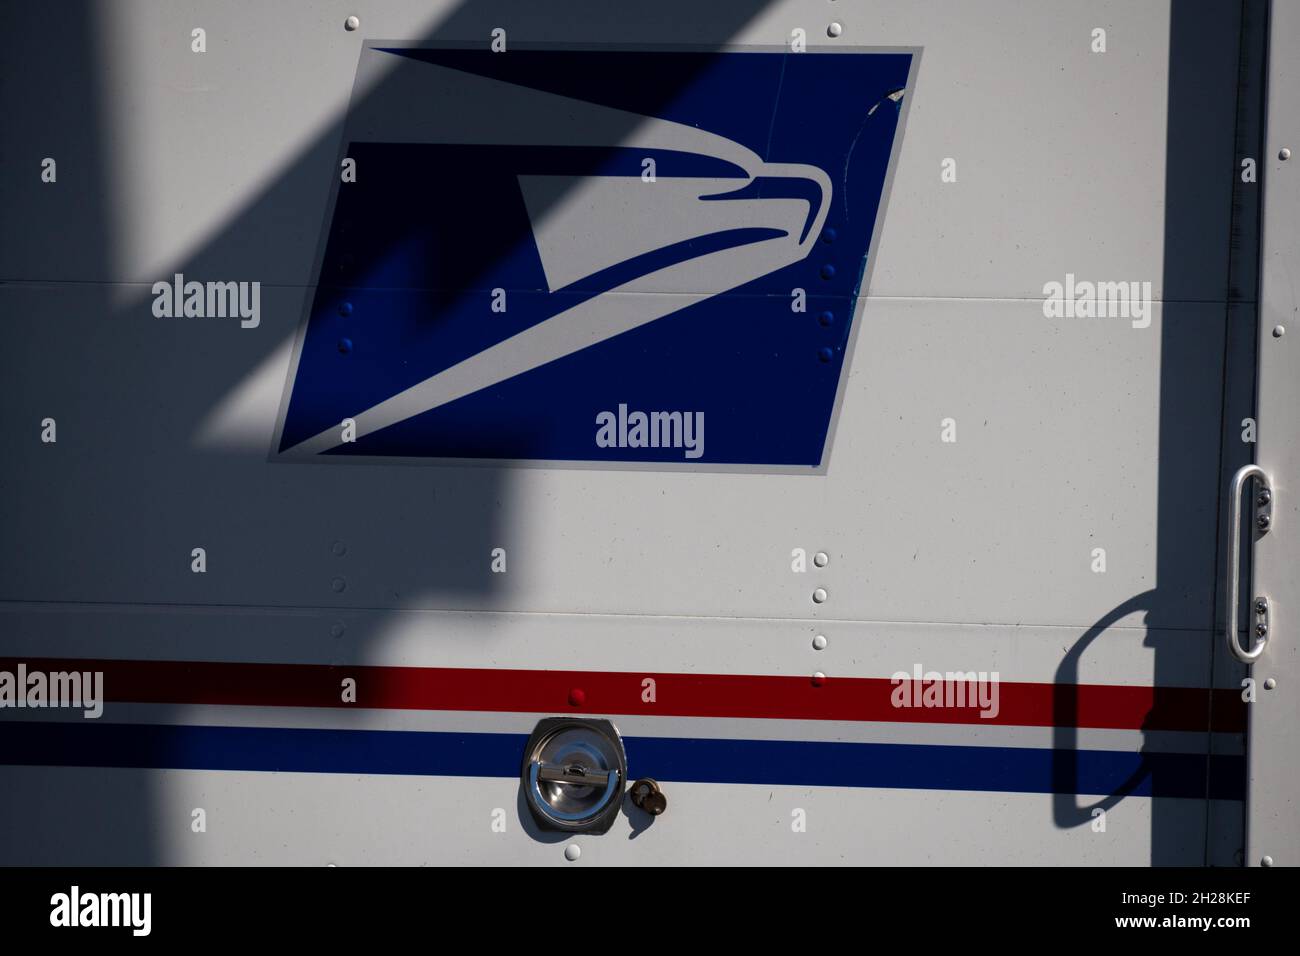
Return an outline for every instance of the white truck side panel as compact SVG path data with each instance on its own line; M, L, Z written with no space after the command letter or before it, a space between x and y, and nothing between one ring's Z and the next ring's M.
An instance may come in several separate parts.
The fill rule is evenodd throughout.
M783 677L880 680L914 669L995 673L1008 684L1235 692L1244 671L1225 660L1217 632L1222 474L1251 455L1239 437L1243 335L1255 322L1253 291L1236 290L1229 264L1237 175L1238 61L1252 6L1108 2L709 2L181 2L117 0L19 8L0 48L6 147L0 179L0 436L0 657ZM304 316L312 307L350 105L384 90L354 83L365 43L379 38L432 49L485 44L496 26L521 45L688 44L781 47L804 28L811 57L832 46L920 50L908 87L824 467L806 475L733 469L409 464L355 460L295 465L270 459ZM559 839L532 826L514 776L72 766L0 762L0 863L563 863ZM628 815L603 837L580 838L583 863L1230 864L1241 861L1243 802L1215 792L1063 792L663 780L671 809L647 828ZM1243 759L1241 727L1075 726L1079 702L1057 689L1047 722L996 725L610 712L625 736L1016 750L1041 754L1030 775L1066 791L1095 752L1122 762L1144 751ZM154 700L110 705L115 725L525 735L539 718L571 709L561 696L551 708L341 709L198 703L160 688ZM152 285L173 276L261 281L261 324L155 318ZM1079 280L1150 282L1150 321L1044 317L1044 283ZM78 50L53 67L40 37L54 35ZM794 548L827 555L826 566L791 572ZM68 721L68 715L5 710L0 722ZM43 156L58 157L57 189L38 178ZM58 420L57 445L38 441L45 417ZM195 27L206 29L207 53L190 52ZM206 549L207 572L191 573L194 547ZM508 553L508 573L491 571L495 548ZM206 810L207 833L191 832L196 807Z

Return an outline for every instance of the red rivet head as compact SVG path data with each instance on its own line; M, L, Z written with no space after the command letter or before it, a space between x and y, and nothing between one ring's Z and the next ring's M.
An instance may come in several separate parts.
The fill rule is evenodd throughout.
M580 707L585 704L585 692L580 688L571 688L568 699L571 706Z

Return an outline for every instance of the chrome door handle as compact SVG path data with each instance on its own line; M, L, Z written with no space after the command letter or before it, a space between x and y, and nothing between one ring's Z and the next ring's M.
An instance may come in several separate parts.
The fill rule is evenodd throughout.
M606 833L621 810L623 789L627 776L626 756L618 729L605 718L544 718L536 726L526 745L521 770L523 793L534 819L544 828L575 833Z
M533 765L537 768L537 775L540 781L595 787L603 791L610 783L612 776L616 785L618 776L618 771L592 771L581 765L562 766L534 761Z
M1273 489L1267 473L1257 465L1252 464L1241 467L1232 478L1230 496L1226 569L1227 589L1225 637L1229 651L1240 661L1249 664L1258 659L1267 645L1269 625L1268 620L1270 608L1267 597L1260 595L1252 604L1252 616L1258 619L1251 632L1255 637L1250 650L1243 649L1237 635L1240 589L1240 527L1242 515L1242 493L1248 481L1254 479L1258 486L1253 499L1256 531L1261 535L1269 532L1272 522Z
M555 821L572 824L592 819L604 811L620 788L620 774L617 769L593 772L582 766L561 767L534 760L529 764L529 783L531 795L536 805L544 808L544 813ZM569 786L594 788L593 798L578 810L566 811L554 805L543 792L540 785L542 781Z

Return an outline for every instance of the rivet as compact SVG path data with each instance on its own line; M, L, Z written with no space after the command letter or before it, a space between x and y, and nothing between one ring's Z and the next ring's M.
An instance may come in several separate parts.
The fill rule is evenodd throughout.
M349 302L341 302L338 308L338 311L341 316L350 316L353 311L353 305Z
M1285 326L1278 324L1280 325L1275 326L1272 331L1273 337L1278 338L1282 337L1285 333Z
M1269 515L1265 514L1260 514L1257 518L1257 524L1260 530L1267 530L1271 523Z
M568 701L571 706L580 707L585 704L585 692L580 688L572 688L569 693L568 697Z
M1255 631L1256 635L1260 637L1264 637L1268 634L1268 629L1267 625L1263 623L1256 624Z
M340 593L344 591L346 587L346 583L344 579L340 577L335 577L331 583L331 589L336 593Z
M830 557L824 552L817 552L814 556L813 561L816 567L821 568L827 566Z
M343 354L349 353L352 349L352 341L346 337L339 340L338 345L338 351Z
M831 311L823 311L819 316L818 320L820 325L823 327L829 327L833 324L834 316Z
M1261 860L1261 866L1268 867L1273 866L1273 858L1268 855L1264 855Z
M841 35L843 29L841 24L837 22L832 22L827 29L828 36L833 38Z
M1268 606L1267 598L1261 597L1256 599L1254 606L1254 608L1257 614L1263 614L1267 612Z
M829 244L837 238L837 231L832 227L827 227L823 232L822 237L822 241Z
M814 602L820 604L825 602L828 596L826 590L818 587L813 593L812 598Z
M818 352L819 360L824 363L828 363L834 358L834 351L829 347L823 347Z
M332 553L336 556L342 557L346 554L347 548L345 544L341 541L335 541L332 546Z
M1271 491L1266 488L1260 490L1256 500L1258 505L1261 506L1267 505L1271 500Z
M1283 161L1288 160L1291 156L1291 149L1287 147L1283 147L1279 152L1279 159Z
M815 650L824 650L827 646L827 640L825 636L820 634L815 636L812 642L812 645Z
M570 844L565 848L564 853L565 859L570 862L577 861L581 855L581 848L576 844Z
M812 676L812 686L819 687L823 686L826 680L826 676L823 672L817 671Z
M356 31L359 27L359 19L356 15L346 17L344 25L346 31Z
M340 638L345 632L345 625L341 622L336 622L331 626L330 633L333 638Z
M831 264L826 264L821 267L820 274L822 279L829 280L835 276L836 272L835 267Z
M1276 688L1277 684L1276 680L1273 678L1267 678L1264 683L1265 689L1271 690Z

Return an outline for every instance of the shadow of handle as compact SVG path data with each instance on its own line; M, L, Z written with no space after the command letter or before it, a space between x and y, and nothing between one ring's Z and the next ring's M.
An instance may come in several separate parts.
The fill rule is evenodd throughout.
M1134 612L1152 610L1154 590L1136 595L1113 609L1091 626L1064 657L1056 672L1053 694L1053 740L1052 761L1053 817L1056 827L1069 828L1091 822L1095 810L1108 811L1136 789L1148 776L1151 768L1145 753L1135 771L1109 795L1089 805L1080 805L1077 800L1078 780L1078 687L1079 663L1083 654L1093 641L1117 621Z

